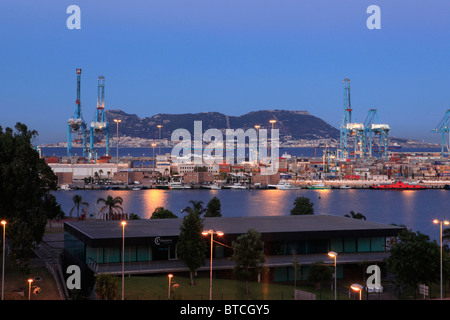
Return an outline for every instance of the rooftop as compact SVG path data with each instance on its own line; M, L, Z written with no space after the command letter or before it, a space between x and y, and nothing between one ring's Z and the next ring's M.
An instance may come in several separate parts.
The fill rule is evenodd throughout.
M335 236L345 234L349 236L394 236L403 228L395 226L334 215L290 215L288 216L267 216L233 217L204 218L204 230L223 231L227 235L237 235L245 233L251 228L258 230L261 234L276 234L280 236L284 234L306 234L309 238L313 234L323 236ZM180 232L180 226L183 221L182 217L174 219L152 219L128 220L125 229L125 236L128 240L132 238L177 237ZM91 245L98 241L122 239L122 227L119 221L74 221L65 223L65 230L70 229Z

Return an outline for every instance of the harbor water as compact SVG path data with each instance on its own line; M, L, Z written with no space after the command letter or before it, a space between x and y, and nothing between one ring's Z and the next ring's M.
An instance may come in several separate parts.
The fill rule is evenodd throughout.
M403 225L407 228L427 234L432 239L439 240L439 226L432 224L432 219L450 219L450 190L438 189L416 190L407 191L362 189L294 190L257 190L253 189L245 190L213 190L201 189L179 190L142 189L144 190L76 190L54 191L56 197L67 216L74 205L72 198L75 194L81 195L84 202L89 202L89 213L94 214L100 210L101 205L97 203L98 198L105 198L109 195L114 197L119 196L123 198L123 208L125 213L133 213L142 218L149 218L156 207L163 207L170 210L179 217L185 216L180 211L190 204L189 200L202 201L204 208L214 195L220 199L222 216L228 217L277 215L289 215L296 197L301 196L308 197L314 204L315 214L329 214L343 216L353 211L364 215L368 221L390 224ZM302 157L322 157L322 148L280 148L279 152L280 156L285 152L293 156ZM151 157L159 152L158 148L119 148L119 156L130 156L135 157L144 156ZM42 148L41 153L45 156L66 156L66 148ZM402 149L394 151L405 152L440 152L436 149ZM162 147L161 154L170 153L171 149ZM81 155L81 150L74 148L74 154ZM116 150L112 147L111 152L112 156L116 156Z
M122 207L125 213L133 213L142 218L150 218L156 207L165 207L181 218L185 215L181 210L190 205L191 200L202 201L204 208L215 195L221 202L221 213L223 217L260 216L270 215L274 216L289 215L296 197L303 196L308 197L314 205L314 211L316 215L325 214L344 216L352 211L363 214L368 221L389 224L403 225L407 228L427 234L432 239L439 240L439 226L432 224L432 219L450 219L450 211L449 206L450 190L441 189L409 190L338 189L314 190L305 189L295 190L274 190L264 189L230 190L226 189L218 190L197 189L185 190L174 190L145 189L141 190L77 190L57 191L53 192L67 216L74 205L72 198L77 194L82 196L83 201L89 203L89 213L96 214L101 208L101 203L97 204L98 198L106 198L109 194L113 197L119 196L123 198L123 203ZM77 216L75 211L72 216Z

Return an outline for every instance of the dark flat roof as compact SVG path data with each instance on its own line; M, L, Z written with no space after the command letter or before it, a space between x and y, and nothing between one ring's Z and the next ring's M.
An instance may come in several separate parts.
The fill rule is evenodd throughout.
M233 217L204 218L204 230L223 231L227 235L239 235L245 233L251 228L258 230L260 233L280 236L296 234L308 234L308 238L313 234L323 237L340 236L344 235L349 236L393 236L403 229L401 227L334 215L304 215L290 216L267 216ZM64 228L69 231L83 241L91 245L99 245L106 240L113 240L122 239L122 225L117 221L75 221L65 222ZM173 219L152 219L128 220L125 229L125 239L137 239L161 237L178 237L183 219L178 217Z

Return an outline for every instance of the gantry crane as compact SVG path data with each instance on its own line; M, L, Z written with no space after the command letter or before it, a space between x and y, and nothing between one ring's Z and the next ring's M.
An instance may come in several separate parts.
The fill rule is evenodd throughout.
M368 114L364 123L364 138L363 136L364 151L369 157L373 157L373 136L374 134L379 136L378 149L378 154L384 158L388 156L388 135L391 127L387 124L380 124L378 117L377 110L375 109L370 109Z
M436 127L433 131L433 132L437 133L441 133L441 158L444 158L446 152L449 157L450 155L450 135L447 139L445 135L448 135L450 128L450 109L448 109L445 114L444 116Z
M90 127L90 151L89 158L96 157L97 153L96 149L94 149L95 135L99 135L104 134L106 141L106 155L109 155L110 150L109 141L109 124L107 120L104 108L105 108L105 104L104 100L105 92L104 90L105 86L105 76L98 76L98 86L97 107L95 115Z
M68 119L68 124L67 147L67 156L72 156L72 148L73 138L75 137L78 142L82 140L83 156L86 157L88 151L87 148L87 125L83 118L81 110L80 92L81 88L81 68L76 68L77 78L77 91L76 106L74 114L72 118Z
M352 112L350 92L350 79L346 77L343 81L344 85L344 113L340 128L340 143L339 148L337 153L339 158L348 158L349 154L348 139L349 135L354 137L354 151L355 157L359 153L361 157L362 151L362 142L364 130L364 125L361 123L356 123L352 122Z

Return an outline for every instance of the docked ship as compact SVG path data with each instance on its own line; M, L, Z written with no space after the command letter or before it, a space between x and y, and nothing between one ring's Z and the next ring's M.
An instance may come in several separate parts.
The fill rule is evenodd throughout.
M187 189L191 189L191 187L190 185L186 185L182 184L183 183L179 181L175 181L171 183L169 183L169 186L168 186L170 190Z
M275 184L268 184L268 189L286 190L297 190L302 189L298 186L294 185L292 185L289 183L279 182L281 183Z
M388 145L388 150L395 150L402 149L402 147L401 145L397 143L392 143L394 144ZM378 152L380 150L380 146L378 145L374 145L373 144L372 149L374 152ZM385 148L381 147L382 150Z
M326 185L323 183L319 183L314 185L308 186L307 185L307 189L331 189L331 187L327 185Z
M421 190L426 189L426 187L418 184L416 183L406 183L402 181L397 181L397 182L390 184L386 184L374 185L370 187L373 189L377 189L396 190Z

